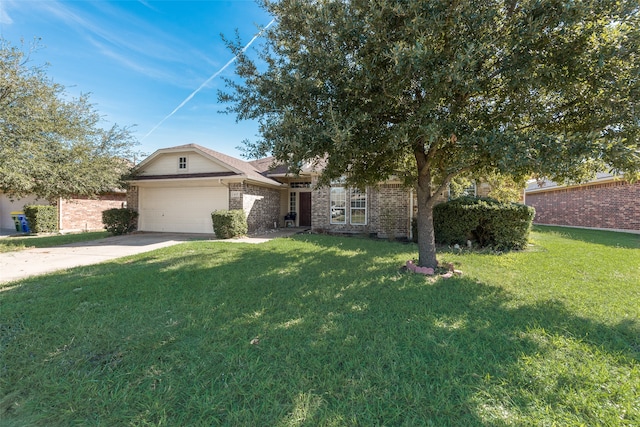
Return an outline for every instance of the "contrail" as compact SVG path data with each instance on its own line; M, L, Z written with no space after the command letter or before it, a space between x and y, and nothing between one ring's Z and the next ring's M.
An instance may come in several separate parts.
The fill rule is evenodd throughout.
M169 114L165 117L150 130L147 134L142 137L141 141L145 139L159 127L168 119L172 116L191 100L193 97L205 87L215 78L220 74L227 68L237 59L237 55L230 60L220 69L211 76L204 82L195 90L184 100ZM258 33L243 47L242 52L244 53L256 39L260 37L264 31L268 28L275 22L275 17Z

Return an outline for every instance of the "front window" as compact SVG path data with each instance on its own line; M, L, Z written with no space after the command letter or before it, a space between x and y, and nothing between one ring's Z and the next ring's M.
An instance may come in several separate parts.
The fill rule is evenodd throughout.
M187 168L187 157L179 157L179 169L182 170L186 170Z
M346 192L345 188L341 187L332 187L330 191L330 224L346 224Z
M463 189L463 195L465 196L469 196L474 197L477 195L477 191L475 182L472 182L471 184Z
M367 202L366 191L364 193L357 189L351 189L350 200L350 223L353 225L366 225L366 220L367 216L366 214Z

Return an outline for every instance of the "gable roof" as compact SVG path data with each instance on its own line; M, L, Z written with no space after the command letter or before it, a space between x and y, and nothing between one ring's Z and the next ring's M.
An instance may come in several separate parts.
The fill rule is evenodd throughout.
M224 176L243 177L256 182L273 186L282 186L282 184L274 180L263 175L253 164L196 144L187 144L178 146L160 149L155 152L139 164L138 167L150 162L159 155L166 153L185 151L195 151L215 162L230 169L232 172L227 174L221 173L215 173L215 175L220 177ZM173 175L169 176L163 176L163 178L175 178L179 177L186 178L191 176L187 175L178 176ZM150 176L138 176L136 180L155 179ZM213 176L214 174L207 174Z

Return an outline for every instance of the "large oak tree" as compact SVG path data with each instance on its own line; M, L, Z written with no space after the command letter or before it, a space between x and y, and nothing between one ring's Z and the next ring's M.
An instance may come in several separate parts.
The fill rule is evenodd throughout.
M587 179L597 170L613 170L633 177L640 167L638 138L640 86L640 16L637 1L589 0L502 0L465 1L451 0L410 1L390 0L264 0L261 5L278 21L264 32L265 42L257 60L244 53L240 39L228 43L238 57L237 80L227 80L228 90L219 97L239 119L259 119L261 140L246 143L249 155L273 154L278 160L294 167L307 161L324 160L321 184L344 175L348 184L360 187L380 182L392 175L404 173L416 190L418 201L419 265L436 266L432 211L436 195L457 175L503 173L519 177L534 173L560 181Z
M129 172L130 164L127 160L135 143L128 129L114 125L107 129L101 127L102 119L85 94L73 100L65 94L65 88L47 78L44 67L30 64L28 54L0 39L0 191L12 197L19 198L26 195L34 195L50 200L77 195L91 196L103 191L113 190L121 185L121 177Z

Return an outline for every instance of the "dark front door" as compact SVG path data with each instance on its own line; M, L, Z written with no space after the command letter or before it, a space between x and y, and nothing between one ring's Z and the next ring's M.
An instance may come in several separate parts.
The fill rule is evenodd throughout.
M299 192L299 226L311 226L311 192Z

